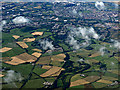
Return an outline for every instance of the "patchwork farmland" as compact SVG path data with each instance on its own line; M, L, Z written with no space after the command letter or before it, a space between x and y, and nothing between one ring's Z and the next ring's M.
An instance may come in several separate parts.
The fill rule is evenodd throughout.
M120 55L120 41L118 37L119 33L119 25L118 27L119 22L118 11L117 9L119 5L115 2L70 2L58 2L58 0L54 2L1 2L2 7L1 8L2 19L0 22L0 35L1 33L0 42L0 56L1 54L0 61L0 65L1 69L0 76L2 88L3 90L6 89L53 89L57 90L61 89L66 90L79 89L77 90L98 89L111 89L115 90L119 89L120 82L119 78L120 74L119 71L120 71L119 67L120 61L119 59Z

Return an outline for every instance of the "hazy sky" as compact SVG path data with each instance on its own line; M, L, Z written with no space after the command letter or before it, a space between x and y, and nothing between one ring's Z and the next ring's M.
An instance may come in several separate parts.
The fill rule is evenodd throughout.
M48 2L59 1L63 1L61 2L68 1L85 1L89 2L93 1L91 2L96 1L120 1L120 0L0 0L0 1L11 2L23 1L26 2L44 2L48 1L46 2L50 1Z

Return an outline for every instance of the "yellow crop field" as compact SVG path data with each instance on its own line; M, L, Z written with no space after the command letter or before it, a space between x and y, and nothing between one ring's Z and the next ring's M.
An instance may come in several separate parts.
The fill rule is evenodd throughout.
M22 40L25 42L31 42L35 41L35 38L26 38Z
M24 42L15 42L23 48L28 48L28 45Z
M39 9L42 7L40 6L36 7L33 7Z
M24 61L16 57L10 57L13 59L10 61L8 61L4 62L12 65L16 65L27 62L25 61Z
M83 79L78 79L80 80L77 80L73 82L71 82L70 87L81 85L87 84L91 82L89 82Z
M95 53L90 56L91 57L95 57L100 56L100 53Z
M21 36L15 35L12 36L16 39L17 39Z
M53 77L58 76L60 75L61 71L65 70L63 67L61 70L56 73L52 75Z
M35 51L32 55L38 58L39 57L43 54L36 52Z
M44 65L43 64L42 69L47 69L47 70L51 68L53 66Z
M34 51L42 52L42 50L38 49L31 49Z
M59 55L55 55L51 57L51 60L63 62L65 57L67 56L64 54L57 54Z
M33 35L43 35L43 32L35 32L33 33L31 34Z
M44 73L39 76L43 77L47 77L53 74L55 74L55 73L60 71L61 69L61 67L53 66L51 69Z
M102 83L111 84L112 82L108 80L100 79L101 80L96 81Z
M60 58L65 58L67 56L64 54L57 54L59 55L55 55Z
M60 74L62 70L60 70L60 71L52 75L51 76L55 77L60 75Z
M1 53L6 52L12 49L12 48L5 47L1 49L0 48L0 52L3 52Z
M3 77L5 75L0 74L0 77Z

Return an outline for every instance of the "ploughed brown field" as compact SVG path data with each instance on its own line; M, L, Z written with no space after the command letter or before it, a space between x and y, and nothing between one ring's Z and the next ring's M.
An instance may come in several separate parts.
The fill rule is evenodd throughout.
M22 53L24 54L21 54L17 56L16 57L25 61L30 60L37 60L37 58L33 56L26 53Z
M101 78L98 76L89 76L83 79L89 82L93 82Z
M41 57L36 64L49 64L51 60L51 57L49 56L44 56L46 57Z
M2 61L4 62L9 61L12 59L9 57L2 57Z
M25 53L18 55L10 58L13 60L9 61L4 62L12 65L16 65L28 62L34 62L38 59L37 58L26 53Z

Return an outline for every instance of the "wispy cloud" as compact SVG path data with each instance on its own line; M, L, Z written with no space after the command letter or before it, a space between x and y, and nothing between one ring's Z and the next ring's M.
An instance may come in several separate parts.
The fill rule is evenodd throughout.
M113 42L112 46L118 49L120 49L120 42L116 40L112 39L111 38L112 44Z
M98 39L99 39L99 35L94 31L94 28L90 27L89 28L85 27L80 27L76 28L70 27L70 32L68 34L67 41L65 42L69 43L69 46L70 44L73 48L74 49L78 49L88 46L90 43L91 38ZM80 41L75 39L76 38L80 38L84 39L84 42L81 43Z
M99 51L102 57L103 55L104 57L106 47L101 47L99 50Z
M16 72L12 70L8 70L10 71L7 71L7 73L5 77L4 76L4 81L11 85L11 87L17 87L15 83L15 81L21 82L23 79L23 78L20 73L16 73Z
M4 20L0 22L0 31L1 31L3 26L6 25L7 21L5 20Z

